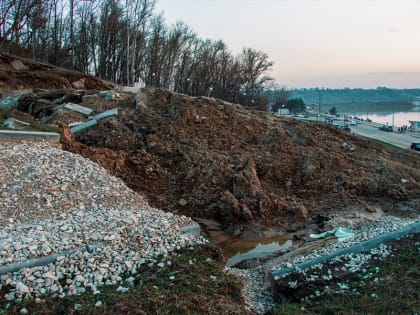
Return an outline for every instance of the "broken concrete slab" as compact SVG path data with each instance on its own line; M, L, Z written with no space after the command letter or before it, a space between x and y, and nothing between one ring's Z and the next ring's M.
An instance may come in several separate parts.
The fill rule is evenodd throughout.
M0 109L6 110L10 110L13 108L17 108L21 95L10 95L3 97L0 101Z
M107 101L109 101L115 99L117 96L118 98L118 93L115 92L115 90L109 90L105 91L102 91L98 93L98 95Z
M0 142L8 142L27 141L31 141L35 142L40 141L45 141L51 143L59 143L60 139L60 134L52 132L46 132L24 131L4 130L0 130Z
M30 124L30 123L25 122L18 120L14 118L9 118L4 121L3 126L4 126L10 129L23 129L31 125Z
M100 120L109 117L113 116L117 116L118 114L118 108L114 108L114 109L109 110L101 113L94 116L93 115L93 119L98 120Z
M198 237L200 236L201 228L199 224L195 223L187 226L181 227L180 231L186 234L189 234L193 236Z
M90 108L86 107L76 104L70 103L66 103L65 105L64 103L64 108L70 110L81 113L86 116L89 116L94 111Z
M21 71L25 71L29 70L28 66L27 66L20 60L14 60L10 62L11 66L15 69L13 70Z
M94 119L83 123L79 124L76 126L70 129L70 131L72 134L76 134L81 132L94 126L97 124L97 121Z
M67 125L71 128L72 127L74 127L84 123L83 121L74 121L76 122L72 122Z

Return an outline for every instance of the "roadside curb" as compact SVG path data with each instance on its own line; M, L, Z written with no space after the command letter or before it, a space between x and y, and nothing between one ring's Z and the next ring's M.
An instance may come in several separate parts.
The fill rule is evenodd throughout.
M26 131L18 131L4 130L0 130L0 142L12 142L27 141L31 141L35 142L44 141L55 144L60 142L60 134L52 132L48 132Z

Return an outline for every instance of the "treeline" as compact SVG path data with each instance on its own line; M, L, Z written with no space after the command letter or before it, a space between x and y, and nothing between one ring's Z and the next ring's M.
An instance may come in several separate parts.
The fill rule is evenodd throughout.
M149 86L161 87L192 95L209 95L263 109L267 107L267 100L261 93L265 83L272 80L265 75L273 64L265 53L251 48L244 48L239 55L234 56L222 41L200 39L191 28L182 22L169 26L165 24L164 17L155 13L155 0L0 0L0 49L63 67L77 69L87 74L91 74L106 80L129 85L140 80Z
M302 98L306 104L311 104L320 102L323 104L330 104L334 105L341 104L384 102L401 102L420 101L420 89L394 89L383 87L379 87L375 89L352 89L348 88L342 89L319 89L315 88L309 89L296 89L288 91L290 96L296 98Z

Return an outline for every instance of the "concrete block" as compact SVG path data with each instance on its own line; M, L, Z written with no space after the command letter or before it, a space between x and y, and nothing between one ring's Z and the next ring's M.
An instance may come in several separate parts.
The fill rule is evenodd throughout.
M109 101L115 99L117 97L117 93L113 90L108 90L106 91L102 91L98 93L99 96L103 98L107 101Z
M196 237L198 237L200 236L201 228L199 224L195 223L195 224L190 225L182 227L181 227L180 231L186 234L190 234Z
M19 71L26 71L30 69L20 60L14 60L10 62L11 66L16 70Z
M96 125L97 123L97 121L93 119L83 123L79 124L76 126L70 129L70 131L72 134L76 134L88 129Z
M97 121L105 118L113 116L117 116L118 114L118 109L116 108L109 110L96 115L96 116L93 117L93 119L97 120Z
M64 108L70 110L81 113L86 116L90 116L93 111L92 109L76 104L70 103L66 103L65 105L64 103Z
M34 142L41 141L45 141L51 143L59 143L60 139L60 134L52 132L46 132L24 131L1 130L0 130L0 142L7 142L30 141Z

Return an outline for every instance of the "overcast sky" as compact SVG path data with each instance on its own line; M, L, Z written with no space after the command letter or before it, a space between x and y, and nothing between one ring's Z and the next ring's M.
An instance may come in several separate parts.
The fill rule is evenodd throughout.
M270 0L157 0L157 12L164 12L166 22L170 25L178 20L185 22L202 38L222 39L233 53L239 53L243 47L251 47L266 52L274 63L271 75L280 84L289 88L298 87L351 87L374 88L381 86L400 88L420 87L420 1L398 0Z

